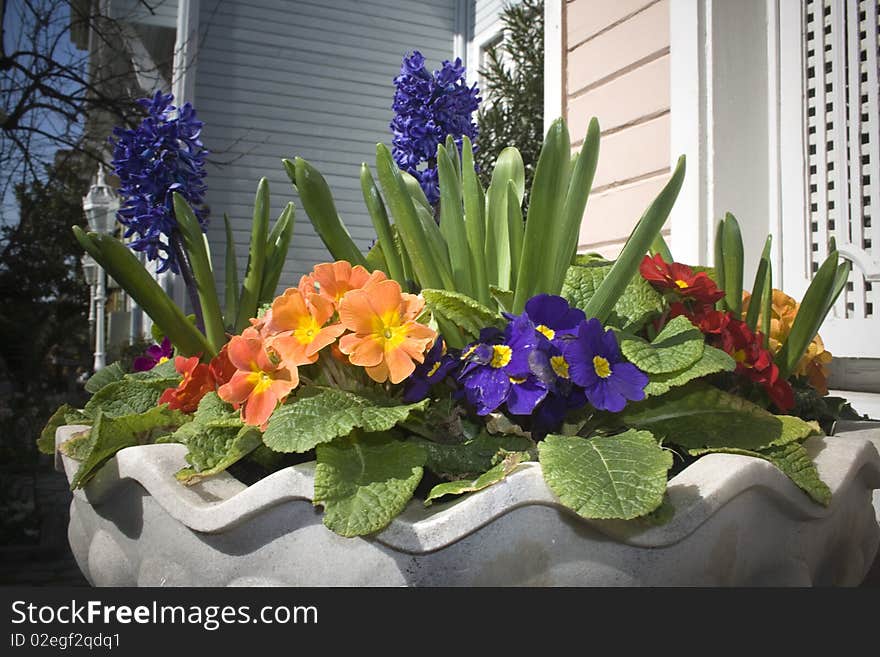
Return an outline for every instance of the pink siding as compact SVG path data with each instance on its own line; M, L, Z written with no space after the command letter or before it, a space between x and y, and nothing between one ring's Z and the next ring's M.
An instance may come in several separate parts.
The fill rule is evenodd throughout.
M581 229L580 250L598 250L609 256L615 255L644 210L668 178L670 170L669 0L570 0L564 5L565 71L565 112L574 145L580 147L590 117L597 116L602 132L599 161L593 191Z

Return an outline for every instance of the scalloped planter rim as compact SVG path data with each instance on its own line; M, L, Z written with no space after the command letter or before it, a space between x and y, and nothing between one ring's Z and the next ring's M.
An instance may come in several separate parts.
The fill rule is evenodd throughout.
M434 586L529 585L544 586L667 585L671 586L858 585L870 568L880 543L880 424L853 423L852 429L830 438L810 438L806 445L834 496L828 509L817 505L771 464L756 458L724 454L706 455L670 480L667 493L676 511L671 521L654 527L640 521L595 521L582 519L561 505L545 484L538 463L524 464L507 479L480 492L427 508L416 500L384 530L373 537L345 539L322 526L321 512L312 505L314 462L281 470L247 487L226 472L188 488L178 483L173 474L185 465L185 446L169 444L125 448L106 464L85 489L76 491L71 506L69 541L83 574L96 586L215 586L238 585L340 586ZM56 451L56 466L71 479L79 464ZM57 431L56 446L84 427L66 426Z

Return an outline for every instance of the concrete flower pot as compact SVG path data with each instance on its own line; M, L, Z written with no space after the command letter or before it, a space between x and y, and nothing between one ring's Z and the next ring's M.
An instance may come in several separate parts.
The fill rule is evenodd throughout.
M345 539L322 526L321 512L312 505L314 463L283 469L248 487L226 473L186 489L175 480L174 473L185 465L183 445L164 444L122 449L73 500L68 536L82 573L96 586L183 586L288 585L295 586L656 585L857 585L863 580L877 552L880 530L871 497L880 485L880 456L870 437L880 442L880 429L873 427L805 443L834 497L828 509L817 505L768 462L744 456L716 454L705 456L673 478L667 489L676 514L665 525L653 526L641 521L586 521L562 506L544 483L538 463L526 464L500 483L466 497L425 509L417 500L376 537ZM58 453L57 464L71 479L79 464ZM60 427L55 440L60 444L83 427Z

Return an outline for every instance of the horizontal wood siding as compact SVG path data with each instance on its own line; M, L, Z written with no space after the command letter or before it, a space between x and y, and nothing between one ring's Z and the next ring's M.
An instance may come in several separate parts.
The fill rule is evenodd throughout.
M292 245L280 285L293 285L301 274L330 257L313 229L281 165L282 158L304 157L321 171L332 189L338 210L359 247L366 250L375 236L359 187L359 166L365 161L374 169L376 142L391 143L389 124L392 117L393 79L404 55L418 48L432 70L452 55L455 1L401 3L393 0L284 1L278 0L201 0L199 32L202 36L196 64L195 105L204 124L203 141L212 152L207 183L212 222L208 233L219 281L223 281L224 211L232 218L240 277L246 265L254 195L260 177L270 181L272 221L289 200L296 204L296 223Z
M575 149L581 146L590 118L597 116L602 132L599 160L592 193L581 228L579 250L595 250L614 257L643 212L668 178L670 157L669 0L620 0L613 2L598 0L570 0L564 10L566 116Z
M486 30L492 27L499 17L505 5L513 4L512 0L475 0L474 5L474 35L479 35Z

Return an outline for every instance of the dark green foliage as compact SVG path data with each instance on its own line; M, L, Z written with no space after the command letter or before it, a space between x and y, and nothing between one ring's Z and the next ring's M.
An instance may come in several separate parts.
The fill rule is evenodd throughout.
M544 134L543 100L544 36L543 0L523 0L504 9L501 18L504 28L504 36L500 43L486 51L485 67L480 68L482 105L477 120L479 127L479 149L475 155L484 187L488 187L495 160L505 147L514 146L520 151L525 165L525 188L527 196L530 189ZM528 206L528 196L524 208Z

